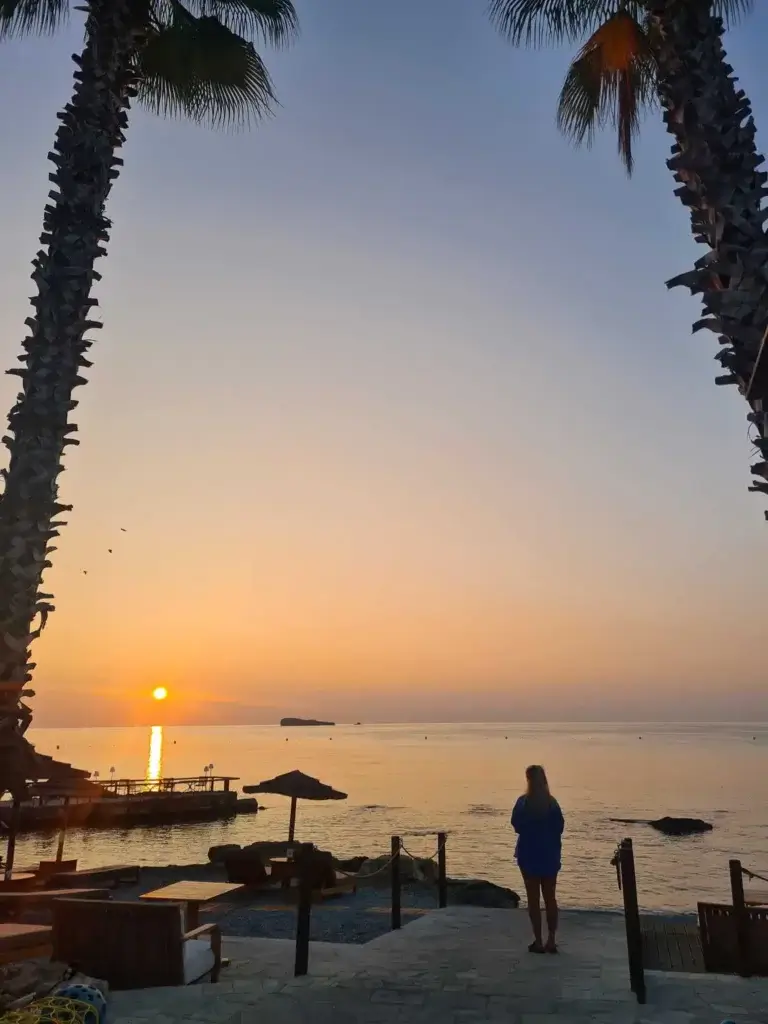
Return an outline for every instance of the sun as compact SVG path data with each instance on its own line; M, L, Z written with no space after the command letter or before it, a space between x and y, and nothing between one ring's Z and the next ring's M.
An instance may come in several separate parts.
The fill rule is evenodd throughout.
M161 701L165 700L168 696L168 691L166 687L162 686L158 686L152 691L152 695L153 699L157 701Z

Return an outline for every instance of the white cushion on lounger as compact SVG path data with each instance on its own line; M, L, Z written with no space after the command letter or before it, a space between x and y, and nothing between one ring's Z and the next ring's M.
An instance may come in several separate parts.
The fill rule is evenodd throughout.
M184 983L189 984L207 974L214 968L215 958L209 941L198 939L190 939L185 942L183 950L184 968Z

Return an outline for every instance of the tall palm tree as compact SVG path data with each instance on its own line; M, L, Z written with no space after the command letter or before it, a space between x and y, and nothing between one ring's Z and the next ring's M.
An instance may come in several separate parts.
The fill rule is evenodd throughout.
M609 124L617 130L619 152L629 173L632 169L632 146L644 109L660 106L666 128L674 140L668 165L679 187L674 191L689 211L694 239L708 248L691 269L666 283L671 287L683 285L702 300L705 316L694 324L694 331L711 330L722 347L715 357L726 371L715 379L717 384L735 384L751 407L747 418L757 431L753 440L761 458L750 468L756 479L748 489L768 495L768 237L764 228L768 213L762 209L768 178L757 150L750 101L738 87L721 42L725 26L754 7L753 0L491 0L490 16L501 32L515 45L585 40L567 74L558 105L558 123L575 143L590 143L597 129Z
M124 140L133 97L160 114L187 116L197 121L224 124L258 119L270 111L274 98L270 77L251 40L259 39L277 46L288 42L298 28L293 0L98 0L85 0L85 42L83 52L76 56L72 99L58 115L60 123L49 158L54 166L38 252L33 262L36 291L19 368L10 371L21 378L21 391L9 418L9 435L2 439L11 452L0 503L0 790L22 795L35 758L24 736L32 714L24 699L34 695L27 687L32 677L31 644L39 635L52 609L51 595L41 591L42 578L62 522L60 516L72 507L59 502L57 482L65 446L78 443L71 418L74 388L86 382L80 371L92 365L85 356L93 341L85 336L102 325L93 318L92 284L101 277L93 266L104 253L110 226L104 207L123 161L116 155ZM54 30L68 13L68 0L0 0L0 37Z

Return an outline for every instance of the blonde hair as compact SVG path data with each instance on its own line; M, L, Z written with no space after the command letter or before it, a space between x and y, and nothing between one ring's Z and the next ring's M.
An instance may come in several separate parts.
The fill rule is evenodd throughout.
M531 809L537 813L543 813L548 810L552 802L552 798L545 770L541 765L534 764L527 767L525 772L527 784L526 795L526 800Z

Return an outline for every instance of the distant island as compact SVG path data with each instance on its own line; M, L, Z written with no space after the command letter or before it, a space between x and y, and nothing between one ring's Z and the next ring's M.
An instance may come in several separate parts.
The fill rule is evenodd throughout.
M288 717L280 719L280 727L311 727L326 726L330 727L335 726L334 722Z

